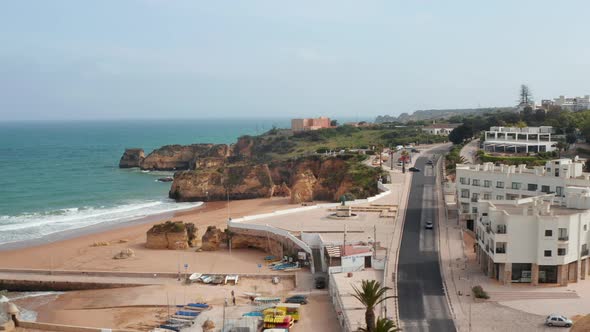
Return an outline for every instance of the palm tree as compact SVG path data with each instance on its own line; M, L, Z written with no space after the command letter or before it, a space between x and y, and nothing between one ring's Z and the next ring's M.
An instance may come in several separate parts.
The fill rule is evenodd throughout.
M401 331L401 329L397 328L395 324L392 320L385 318L378 318L376 324L375 328L372 332L392 332ZM369 330L362 328L361 329L360 327L359 332L365 332Z
M377 305L390 298L394 298L394 296L385 296L385 293L392 288L381 286L380 282L373 280L363 280L360 289L353 285L354 292L356 293L352 295L361 302L366 308L365 316L366 326L366 332L376 332L375 327L375 315L374 310Z

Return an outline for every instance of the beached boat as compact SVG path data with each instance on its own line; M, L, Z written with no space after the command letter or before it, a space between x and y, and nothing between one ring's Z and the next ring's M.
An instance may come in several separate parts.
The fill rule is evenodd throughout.
M188 303L187 306L197 308L209 308L210 306L209 304L205 303Z
M281 302L281 298L279 297L256 297L254 300L254 302L261 303L272 303L276 302L277 303Z
M202 275L201 273L193 273L189 276L189 280L192 282L196 282L199 281L199 280Z
M175 315L181 316L185 316L194 317L198 316L201 313L192 311L186 311L180 310L176 312Z
M248 297L252 297L256 298L261 296L263 294L259 293L249 292L243 292L244 296Z

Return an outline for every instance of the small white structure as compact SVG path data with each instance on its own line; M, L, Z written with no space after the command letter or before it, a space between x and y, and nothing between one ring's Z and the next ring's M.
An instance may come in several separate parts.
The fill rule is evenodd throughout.
M551 136L554 129L550 126L542 126L540 127L527 127L523 128L513 127L491 127L490 130L485 132L485 140L483 143L484 150L494 152L510 152L515 153L544 152L548 152L556 150L557 141L552 141Z
M422 131L428 134L434 135L447 136L449 135L452 130L460 125L461 124L435 124L431 125L422 127Z

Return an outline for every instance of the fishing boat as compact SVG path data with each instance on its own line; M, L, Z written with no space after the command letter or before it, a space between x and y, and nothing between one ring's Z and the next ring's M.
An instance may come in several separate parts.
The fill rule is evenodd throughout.
M196 282L199 281L199 280L202 275L201 273L193 273L189 276L189 280L192 282Z
M274 303L274 302L278 303L282 300L281 299L280 297L256 297L254 300L254 302L261 303Z

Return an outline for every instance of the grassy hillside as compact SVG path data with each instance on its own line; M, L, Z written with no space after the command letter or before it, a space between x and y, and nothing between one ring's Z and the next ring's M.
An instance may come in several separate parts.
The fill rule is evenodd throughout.
M445 137L424 134L420 128L407 127L391 128L384 126L377 126L366 128L359 128L348 126L339 126L341 127L301 132L294 134L289 134L279 130L272 130L260 136L252 137L255 141L253 153L260 159L286 159L319 153L329 150L366 149L373 147L386 147L400 145L433 143L447 141Z

